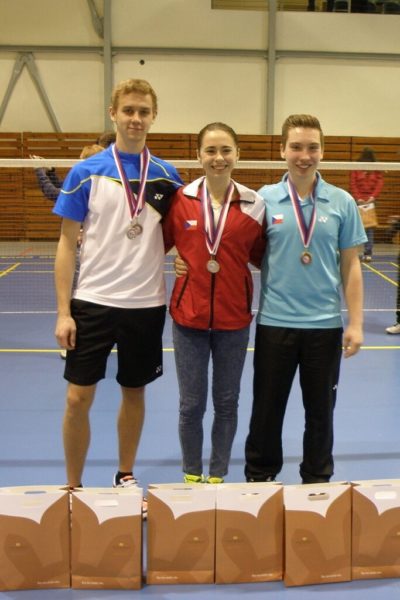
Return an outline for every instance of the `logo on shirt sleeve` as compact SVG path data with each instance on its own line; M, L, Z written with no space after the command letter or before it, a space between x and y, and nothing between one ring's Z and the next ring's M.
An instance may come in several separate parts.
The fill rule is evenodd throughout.
M277 215L272 215L272 225L281 224L283 223L284 219L284 215L282 214L275 214Z
M184 229L189 231L190 230L196 230L197 228L197 220L188 220L184 222Z

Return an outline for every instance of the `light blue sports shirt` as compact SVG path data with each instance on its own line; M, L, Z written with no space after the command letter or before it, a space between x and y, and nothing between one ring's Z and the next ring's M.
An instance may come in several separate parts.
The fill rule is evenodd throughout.
M341 309L341 280L339 251L363 244L367 239L355 201L349 193L324 181L318 173L314 196L316 203L316 221L313 235L308 250L312 256L312 262L306 265L300 262L304 247L298 228L295 214L288 190L287 173L280 182L276 184L263 186L259 191L266 204L267 236L267 248L261 270L261 286L259 310L257 320L258 324L295 328L336 328L342 326ZM301 204L307 227L310 222L313 204L310 197Z

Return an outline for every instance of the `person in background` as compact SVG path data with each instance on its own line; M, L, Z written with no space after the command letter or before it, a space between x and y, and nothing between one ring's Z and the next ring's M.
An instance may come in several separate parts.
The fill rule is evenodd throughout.
M352 195L361 209L361 214L363 217L363 211L367 212L375 208L375 203L383 188L384 180L382 171L373 171L368 170L364 171L355 170L350 173L350 191ZM373 253L374 236L375 226L365 223L365 228L367 237L367 241L364 247L364 252L360 260L367 262L371 262ZM373 149L369 147L365 147L358 158L358 162L376 162L376 157Z
M397 262L398 263L397 268L397 286L396 309L396 321L393 325L386 328L386 332L389 334L400 334L400 250L399 252ZM397 227L397 231L400 231L400 220L397 220L394 225L394 227Z
M41 190L43 195L48 199L54 202L57 198L59 194L60 190L62 186L62 182L59 178L54 167L48 168L39 167L41 168L35 168L35 172L39 186ZM30 159L43 159L43 157L35 155L30 155Z
M81 485L86 457L90 442L90 410L95 397L97 383L105 377L107 361L112 349L116 344L118 367L116 378L120 386L121 400L117 426L118 435L119 463L113 481L114 487L125 487L137 485L133 469L143 426L145 409L145 386L162 375L162 335L165 319L164 246L160 219L168 212L171 196L183 184L176 169L168 163L150 154L146 145L147 134L157 115L157 96L149 82L139 79L128 79L114 87L109 114L116 127L116 142L103 151L74 166L64 182L53 212L63 218L55 262L55 278L58 312L55 333L59 346L68 349L64 377L68 381L63 428L64 447L68 484L71 489ZM72 294L72 284L75 268L76 244L82 222L83 226L79 278Z
M38 181L39 186L44 196L48 199L55 202L62 186L62 182L59 178L54 167L48 168L39 167L34 170ZM110 144L115 142L115 133L108 131L102 134L94 144L84 146L80 154L80 159L84 159L107 148ZM43 159L43 157L36 155L30 155L30 159Z
M324 140L321 126L317 118L311 115L300 114L288 116L282 127L281 154L289 169L280 183L265 186L258 191L265 201L267 247L261 270L261 289L255 341L254 368L254 396L249 431L245 447L245 475L248 482L273 481L283 467L282 430L287 403L296 371L298 370L305 415L305 429L303 439L303 458L300 468L302 483L328 482L333 474L333 417L338 384L341 356L350 357L359 351L363 337L363 286L358 247L365 242L366 237L355 202L347 192L324 181L318 172L318 166L323 157ZM347 323L343 332L340 291L341 286L347 307Z
M107 148L113 143L115 143L116 138L116 134L115 131L104 131L98 138L95 143L98 145L102 146L103 148Z
M163 224L164 240L166 251L175 246L187 269L185 276L176 279L171 298L170 311L173 321L174 352L180 393L179 434L183 459L184 482L189 483L222 483L228 470L232 446L237 427L240 382L247 350L252 303L253 282L248 263L260 266L265 249L265 212L263 200L253 191L234 181L231 176L239 157L238 138L233 129L224 123L215 122L207 125L198 133L197 156L205 172L203 176L177 191ZM210 357L212 362L212 395L214 414L211 436L211 453L208 477L203 475L203 418L206 410L208 390L208 372Z

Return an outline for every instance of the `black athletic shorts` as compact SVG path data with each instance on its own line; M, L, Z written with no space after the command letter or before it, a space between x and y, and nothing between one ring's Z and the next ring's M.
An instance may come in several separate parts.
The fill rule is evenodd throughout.
M77 328L76 348L67 354L64 376L69 382L82 386L93 385L105 377L107 361L113 347L117 346L118 368L116 379L121 386L133 388L141 387L162 375L162 336L165 320L166 306L133 309L109 307L80 300L73 299L71 303L71 313Z

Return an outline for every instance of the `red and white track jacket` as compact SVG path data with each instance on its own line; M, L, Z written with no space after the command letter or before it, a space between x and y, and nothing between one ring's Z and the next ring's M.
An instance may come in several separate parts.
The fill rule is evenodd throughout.
M164 239L166 251L176 246L178 252L188 265L188 273L186 277L178 277L175 282L170 303L170 313L175 322L183 326L199 329L235 330L243 328L249 324L252 318L251 305L252 307L253 283L248 263L260 266L265 249L265 201L254 191L235 182L235 191L230 206L216 258L220 266L219 272L214 274L207 271L206 264L210 258L205 239L204 222L201 204L200 186L203 177L176 191L163 225Z

